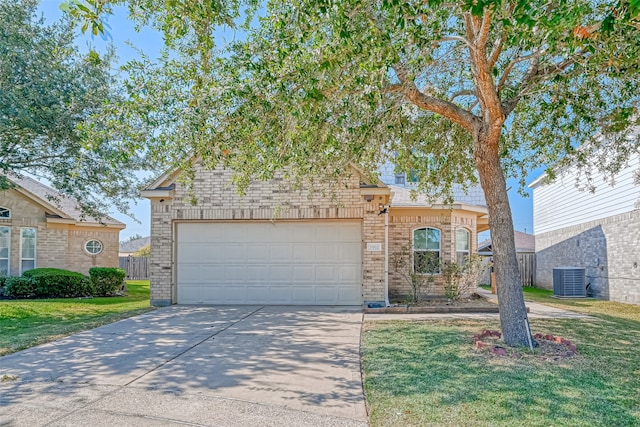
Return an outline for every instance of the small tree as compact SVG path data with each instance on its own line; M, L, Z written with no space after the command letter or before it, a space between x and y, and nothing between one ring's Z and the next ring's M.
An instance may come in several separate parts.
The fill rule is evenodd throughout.
M434 261L434 259L429 257L415 257L410 245L404 245L400 250L391 256L391 263L395 273L399 275L411 288L411 293L409 296L409 304L416 304L431 293L434 281L434 274L438 272L439 268L439 263Z
M456 301L465 296L470 295L477 286L487 266L482 262L482 258L477 255L471 255L464 264L450 263L444 263L442 274L445 282L444 287L446 298Z
M150 245L145 245L136 252L134 254L135 257L150 257Z

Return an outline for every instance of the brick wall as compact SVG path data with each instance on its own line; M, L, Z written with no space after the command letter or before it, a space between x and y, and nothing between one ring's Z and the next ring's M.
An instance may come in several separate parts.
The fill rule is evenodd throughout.
M536 285L548 289L553 289L553 268L567 266L584 267L590 287L596 297L627 303L640 304L640 255L638 251L638 242L640 242L640 210L618 215L536 235Z
M11 218L0 220L0 226L11 226L11 234L10 275L20 275L20 259L21 228L32 227L37 229L36 242L36 267L62 268L86 274L92 266L118 267L119 230L100 227L79 227L69 224L47 223L44 209L25 196L14 190L0 191L0 206L11 209ZM90 256L84 250L84 243L91 239L97 239L103 242L104 251L96 256Z
M70 224L68 233L67 262L67 269L80 272L84 274L88 274L88 270L93 267L119 267L119 230L100 227L76 226ZM101 241L103 245L103 252L97 255L92 255L85 251L85 243L93 239Z
M407 246L411 250L413 243L413 231L418 228L431 227L441 231L441 261L446 262L455 262L456 258L455 245L455 231L461 227L470 232L470 253L477 253L477 224L475 214L451 210L441 210L422 208L414 209L391 209L389 229L389 249L390 257L402 251L403 246ZM390 261L389 282L389 293L391 298L403 298L411 293L411 286L399 273L395 271ZM444 284L441 275L435 275L434 283L428 296L444 296Z
M317 183L310 189L297 189L280 174L270 181L254 181L243 195L239 195L232 181L232 172L221 168L210 170L197 166L192 191L180 182L176 183L175 196L171 199L151 199L151 304L156 305L165 305L175 302L174 240L175 222L192 220L203 221L225 221L268 220L357 219L363 222L363 249L367 242L384 242L384 216L379 214L379 206L389 202L384 196L379 196L369 203L365 203L360 192L360 176L354 171L341 180ZM384 301L384 252L368 253L363 250L363 301Z

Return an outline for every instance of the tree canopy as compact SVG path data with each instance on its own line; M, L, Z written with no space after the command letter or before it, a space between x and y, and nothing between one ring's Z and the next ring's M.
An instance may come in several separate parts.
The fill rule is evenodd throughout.
M118 117L116 127L99 129L91 135L96 139L109 139L115 130L131 148L143 148L147 154L187 167L186 160L197 155L208 168L220 163L235 170L237 183L242 186L256 178L270 178L277 169L286 168L293 178L341 173L347 163L358 163L373 171L385 158L394 161L398 170L417 175L419 189L433 195L450 195L453 184L481 184L488 202L503 333L508 344L526 344L529 337L513 240L513 225L505 182L509 175L524 180L529 169L537 167L597 161L600 167L614 173L638 147L638 137L632 134L633 125L638 125L640 44L637 1L576 0L557 2L532 2L521 0L396 1L366 2L358 0L271 0L261 9L250 3L258 18L246 24L247 37L221 48L214 45L214 25L231 23L240 16L240 3L199 3L189 10L180 9L180 1L157 5L149 16L163 31L171 49L156 64L147 59L127 64L129 98L111 106L110 117ZM146 2L132 2L133 18L140 18Z
M114 203L123 210L127 209L126 199L135 195L136 176L132 171L137 167L135 154L125 154L110 140L94 141L87 137L82 128L85 119L100 112L104 105L117 99L116 81L111 64L112 54L101 57L94 52L83 55L79 53L74 43L74 23L68 19L49 25L36 16L37 1L22 1L0 0L0 188L7 188L11 185L4 175L15 173L28 173L48 179L56 189L79 200L86 214L99 217Z

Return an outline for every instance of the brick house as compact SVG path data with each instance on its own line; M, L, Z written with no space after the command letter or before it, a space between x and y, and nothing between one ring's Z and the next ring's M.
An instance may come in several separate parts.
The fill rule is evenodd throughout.
M354 167L341 180L314 185L312 189L297 190L281 175L270 181L252 183L242 197L231 182L231 172L221 168L209 170L196 165L192 192L178 180L179 172L163 175L141 193L151 201L151 304L158 306L173 304L245 304L356 305L384 301L389 297L407 295L410 287L388 269L389 256L408 243L414 251L454 263L457 258L477 251L477 233L488 229L487 209L483 204L471 204L458 200L451 205L433 204L423 199L412 200L409 189L370 181Z
M30 269L45 267L66 269L87 274L90 267L118 267L119 233L126 225L110 217L103 218L101 223L89 218L83 218L75 200L62 196L55 190L34 179L25 176L19 177L7 176L16 187L0 192L0 273L17 276Z
M640 238L640 187L637 176L640 155L633 154L623 169L613 176L607 176L595 168L587 171L592 179L593 191L580 190L576 183L584 183L584 176L576 166L567 167L551 181L544 174L529 185L533 190L533 216L535 239L536 267L536 285L548 289L553 289L553 268L572 267L584 268L590 294L596 297L625 303L640 304L640 260L638 254L638 242Z

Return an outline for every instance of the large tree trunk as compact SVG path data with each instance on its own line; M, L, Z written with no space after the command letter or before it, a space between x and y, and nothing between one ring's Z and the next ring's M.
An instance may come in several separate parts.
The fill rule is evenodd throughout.
M507 191L504 173L500 162L498 141L492 141L490 136L480 130L474 139L475 159L481 185L484 191L488 209L492 243L493 257L502 332L505 343L511 346L522 345L528 346L531 333L529 328L515 248L513 222Z

